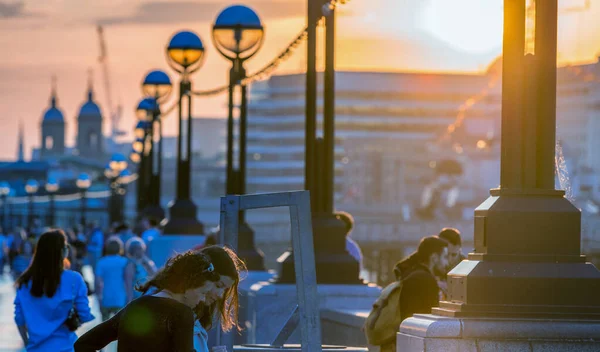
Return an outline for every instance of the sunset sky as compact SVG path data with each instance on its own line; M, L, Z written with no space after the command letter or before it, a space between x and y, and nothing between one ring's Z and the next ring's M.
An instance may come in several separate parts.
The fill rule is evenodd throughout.
M0 0L0 117L2 132L0 159L13 159L16 154L18 121L25 122L27 155L31 147L39 145L41 115L48 105L51 75L57 75L59 103L67 121L67 144L72 146L75 135L77 113L86 96L87 69L94 68L97 101L104 108L106 100L98 61L99 47L96 25L101 22L105 27L113 88L113 100L120 101L124 108L123 129L130 131L135 121L133 110L141 96L139 84L146 72L153 68L167 69L164 52L165 47L172 34L181 29L189 29L199 34L207 48L207 58L204 67L193 77L194 89L208 89L226 83L229 64L214 49L210 35L211 23L228 2L221 0ZM502 0L352 0L342 7L338 20L337 70L351 70L475 72L484 70L491 61L501 53L502 17ZM572 11L585 6L586 0L559 0L561 11L559 27L559 60L562 64L594 61L600 50L600 0L591 0L588 11ZM278 53L305 25L306 0L248 0L243 3L251 6L261 17L267 29L264 47L247 65L249 73L256 70ZM224 117L225 96L195 100L194 116ZM297 50L295 54L277 73L302 71L305 50ZM166 134L173 134L176 126L174 117L170 116L165 124ZM172 71L168 71L174 81L178 79ZM109 124L105 123L105 133L109 132Z

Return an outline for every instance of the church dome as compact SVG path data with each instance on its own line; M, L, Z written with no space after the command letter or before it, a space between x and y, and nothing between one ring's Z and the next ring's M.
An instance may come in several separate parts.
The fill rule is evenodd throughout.
M64 123L64 119L62 111L56 107L55 100L53 97L53 102L50 108L44 113L43 118L43 123L50 122L55 122Z
M93 91L90 89L88 93L88 99L82 106L79 113L79 119L83 118L88 119L93 118L97 119L101 119L102 115L99 107L93 100Z

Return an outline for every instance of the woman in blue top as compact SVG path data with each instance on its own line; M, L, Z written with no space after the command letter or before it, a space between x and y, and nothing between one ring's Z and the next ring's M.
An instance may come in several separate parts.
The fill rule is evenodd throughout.
M65 323L73 306L76 310L81 322L87 322L95 319L91 313L87 296L87 289L83 279L80 274L64 269L64 260L68 254L68 247L66 237L62 230L52 230L43 234L38 240L32 262L22 275L17 279L15 284L17 291L14 303L15 307L15 322L28 352L45 351L51 351L62 352L73 351L73 345L77 338L76 334L68 329Z

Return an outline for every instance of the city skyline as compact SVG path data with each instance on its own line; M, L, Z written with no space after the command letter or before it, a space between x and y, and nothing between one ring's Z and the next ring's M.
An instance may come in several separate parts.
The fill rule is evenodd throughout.
M1 143L0 159L13 159L16 155L18 122L26 123L26 155L30 155L31 147L39 145L41 116L48 106L51 75L57 75L59 105L65 114L67 125L67 143L71 144L75 137L77 112L86 99L87 69L93 67L96 98L105 116L104 132L108 135L109 127L105 93L98 63L99 48L96 27L98 23L104 25L107 41L114 100L123 104L124 112L121 128L130 133L135 122L134 108L140 98L139 83L146 72L153 68L167 69L164 48L172 34L179 29L192 29L200 35L207 49L207 61L194 80L196 89L207 89L225 84L229 64L216 53L210 37L210 26L219 11L229 4L213 1L136 1L106 0L92 5L72 0L50 0L42 2L22 1L0 1L0 44L9 54L0 58L0 67L4 83L0 89L0 116L3 128L10 132ZM458 0L450 7L447 1L379 0L366 3L353 1L341 6L338 24L337 70L380 71L481 72L501 53L502 0L491 0L484 5L478 0ZM559 60L562 64L592 61L600 50L600 25L592 20L600 14L600 7L593 3L587 11L568 11L586 6L584 0L562 0L559 30ZM266 26L265 45L254 59L248 62L248 71L253 72L274 57L304 27L305 1L285 0L254 0L246 2L259 13ZM213 98L196 100L193 116L225 117L225 95ZM299 48L296 53L277 73L299 72L303 66L304 48ZM174 116L169 116L165 124L166 135L173 135L176 127ZM173 80L178 77L169 71Z

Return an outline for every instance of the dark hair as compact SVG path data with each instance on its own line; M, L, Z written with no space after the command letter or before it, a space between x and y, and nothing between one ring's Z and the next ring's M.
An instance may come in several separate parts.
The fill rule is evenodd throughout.
M148 217L147 220L151 227L155 227L158 226L159 222L155 217Z
M124 249L124 245L121 239L115 236L111 236L107 241L105 247L105 251L106 255L119 255L123 254Z
M436 236L428 236L430 237L425 237L420 241L417 252L417 257L419 261L423 263L428 262L432 254L441 254L447 246L447 241L443 240Z
M223 331L228 331L235 327L239 330L237 322L238 318L238 284L240 280L240 272L245 271L246 267L242 260L229 248L217 246L210 246L197 251L190 250L169 259L164 267L157 272L154 277L142 285L136 286L136 290L145 293L153 286L159 291L166 290L175 293L183 293L187 290L201 287L207 281L217 282L221 276L227 276L233 279L234 283L224 294L223 299L209 307L203 306L198 307L203 313L197 317L208 331L218 310ZM212 263L214 268L212 272L206 271Z
M206 237L204 245L206 246L210 246L215 245L217 244L217 240L216 235L212 234L211 234Z
M61 230L57 229L53 229L42 234L37 243L31 264L17 280L15 286L19 288L31 281L32 281L30 292L33 297L41 297L45 294L47 297L51 297L55 294L60 283L61 275L64 269L64 252L67 247L67 239L65 233Z
M118 233L125 230L129 230L129 226L125 223L121 223L117 225L114 230L116 234L117 233Z
M457 246L461 246L461 242L462 243L460 234L459 230L458 230L454 228L443 228L438 235L438 237L446 241L450 244Z
M354 219L351 214L348 213L343 211L337 211L336 210L335 215L339 220L343 221L346 227L346 231L349 232L354 228Z

